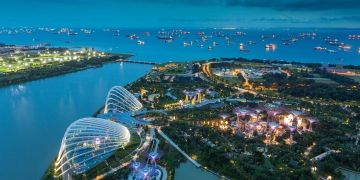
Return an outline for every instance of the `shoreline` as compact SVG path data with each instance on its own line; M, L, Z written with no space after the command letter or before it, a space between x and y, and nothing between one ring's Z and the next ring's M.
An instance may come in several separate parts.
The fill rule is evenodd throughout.
M0 76L0 88L5 88L9 86L28 82L59 76L72 73L81 71L93 68L98 68L103 66L104 65L114 63L121 62L128 59L134 55L128 54L114 54L109 57L103 58L101 58L102 62L94 62L98 64L94 65L90 63L92 62L87 62L84 60L78 62L81 63L85 62L85 64L80 64L80 67L76 67L66 66L68 64L73 63L71 62L66 63L61 66L49 67L44 68L27 70L11 74L10 76L14 76L16 76L11 79L11 77L9 79L9 75L6 75ZM29 76L28 73L35 73ZM41 72L47 70L49 72ZM52 73L52 70L56 70L54 71ZM99 60L94 60L97 61ZM71 68L69 69L66 68Z
M107 57L105 61L95 65L91 65L89 62L81 67L69 67L75 69L65 70L65 69L48 73L50 74L41 74L41 72L35 72L39 70L39 69L35 69L14 73L15 76L20 75L20 77L16 77L12 79L8 79L7 75L0 76L0 89L5 88L9 86L38 80L59 76L72 73L81 71L93 68L100 68L104 65L114 63L123 62L128 60L135 55L131 54L112 54L112 57ZM163 62L158 65L172 63L195 62L199 62L212 60L219 61L229 61L250 62L258 62L265 63L267 62L283 64L295 64L304 65L321 66L321 63L304 62L294 61L285 61L273 59L251 59L240 57L227 58L225 57L219 57L221 58L216 58L204 60L194 60L185 61ZM354 70L360 70L360 65L344 65L343 68ZM51 67L50 70L60 68L65 68L65 65L60 67ZM35 73L35 76L27 76L26 73ZM332 67L334 67L338 64L327 64ZM152 66L156 64L154 64L148 64ZM124 86L128 86L130 83Z

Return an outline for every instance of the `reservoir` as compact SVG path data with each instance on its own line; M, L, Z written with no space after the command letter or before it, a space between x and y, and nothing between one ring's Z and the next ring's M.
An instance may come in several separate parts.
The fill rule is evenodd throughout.
M139 78L151 70L151 66L147 65L122 63L112 63L99 68L85 70L60 76L53 77L10 86L4 88L0 88L0 112L1 116L0 133L1 140L0 151L0 179L27 179L31 180L40 178L45 171L49 164L57 154L60 146L61 140L66 129L72 122L80 118L92 116L104 103L108 90L115 85L125 85Z

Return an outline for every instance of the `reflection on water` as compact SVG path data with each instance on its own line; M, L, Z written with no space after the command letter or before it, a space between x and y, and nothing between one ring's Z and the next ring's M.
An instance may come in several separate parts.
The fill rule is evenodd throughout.
M11 96L15 97L14 96L22 95L20 94L25 93L26 89L26 86L22 85L15 85L10 87L11 95Z
M39 179L53 158L55 157L60 146L61 139L68 125L79 118L90 116L103 105L108 90L115 85L124 85L135 80L150 70L151 66L135 64L129 64L125 63L121 66L118 64L108 64L101 68L87 70L56 77L49 78L11 86L4 88L0 88L0 135L1 139L0 152L0 179Z
M186 163L182 163L179 168L178 167L175 171L175 180L182 180L186 179L191 180L217 180L221 179L209 172L205 171L204 171L199 168L198 168L191 163L192 162L187 161Z

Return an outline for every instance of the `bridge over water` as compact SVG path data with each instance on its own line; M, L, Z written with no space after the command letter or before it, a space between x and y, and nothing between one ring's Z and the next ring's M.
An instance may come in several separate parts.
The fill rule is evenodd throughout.
M118 62L125 62L130 63L141 64L156 65L160 64L162 63L147 61L133 60L125 59L119 59Z

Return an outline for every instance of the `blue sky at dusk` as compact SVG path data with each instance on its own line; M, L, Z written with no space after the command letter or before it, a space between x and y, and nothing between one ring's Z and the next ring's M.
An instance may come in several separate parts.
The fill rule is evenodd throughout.
M83 27L156 27L264 27L333 27L360 28L360 5L359 0L250 0L6 0L0 0L1 10L0 26L6 27L25 26L49 26L58 27L62 26Z

